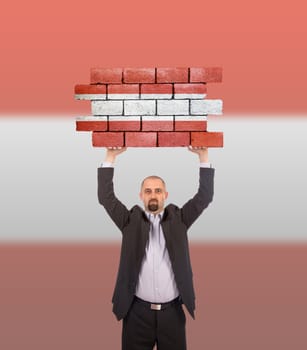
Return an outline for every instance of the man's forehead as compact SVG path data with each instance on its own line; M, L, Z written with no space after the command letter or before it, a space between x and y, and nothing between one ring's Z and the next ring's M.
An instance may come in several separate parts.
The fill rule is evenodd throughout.
M163 182L159 179L146 179L143 184L143 188L164 188L164 186Z

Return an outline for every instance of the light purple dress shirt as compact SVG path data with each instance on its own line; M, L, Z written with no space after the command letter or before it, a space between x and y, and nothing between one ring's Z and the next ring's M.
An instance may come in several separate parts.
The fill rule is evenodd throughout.
M174 275L168 251L166 245L164 236L160 222L164 212L162 212L156 215L145 212L150 222L150 226L149 239L147 243L146 249L141 268L135 294L138 297L146 301L154 303L162 303L170 301L176 298L179 294Z

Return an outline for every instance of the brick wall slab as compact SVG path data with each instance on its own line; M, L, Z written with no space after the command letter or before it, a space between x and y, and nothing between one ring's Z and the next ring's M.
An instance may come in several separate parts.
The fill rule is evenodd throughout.
M134 147L180 147L190 145L196 146L223 147L223 132L207 132L207 115L222 115L223 101L216 99L206 99L208 83L222 81L222 69L217 67L133 68L91 68L90 77L90 84L79 84L75 86L75 99L91 101L92 116L77 118L76 123L76 131L92 131L92 142L95 147L121 146Z

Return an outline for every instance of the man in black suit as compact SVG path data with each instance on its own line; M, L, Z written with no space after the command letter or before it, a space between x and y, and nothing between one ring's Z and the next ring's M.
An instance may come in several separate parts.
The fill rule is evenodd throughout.
M123 319L122 340L122 350L152 350L156 343L158 350L186 350L185 319L182 303L194 319L195 300L187 234L188 229L213 199L213 185L214 171L209 162L207 148L199 147L189 147L189 150L199 155L200 167L199 187L196 194L180 208L173 204L163 205L168 195L164 181L159 176L148 176L141 184L140 198L143 202L144 209L136 205L129 210L117 198L114 193L113 186L114 163L117 156L127 148L107 148L106 157L102 166L98 170L98 199L122 233L122 241L120 261L116 284L112 300L113 304L113 310L118 320Z

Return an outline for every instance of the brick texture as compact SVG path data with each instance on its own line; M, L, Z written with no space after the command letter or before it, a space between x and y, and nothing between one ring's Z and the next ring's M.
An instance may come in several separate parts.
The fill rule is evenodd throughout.
M174 128L175 131L206 131L207 127L207 122L205 118L206 117L190 117L187 121L187 118L178 116L180 117L175 117L175 121Z
M141 84L141 99L171 99L173 95L173 85L171 84Z
M122 132L93 132L92 135L92 145L95 147L123 147L124 145L124 133Z
M123 79L124 83L155 83L155 68L125 68L123 72Z
M93 68L91 69L90 78L91 84L116 83L121 83L122 81L122 69L120 68Z
M125 99L138 99L139 97L139 85L137 84L110 84L108 85L107 98L110 99L114 99L118 100Z
M123 101L92 101L92 114L95 115L122 115L123 113Z
M189 115L189 101L187 100L157 100L157 114L160 115Z
M91 68L90 75L90 84L81 84L75 85L75 98L82 100L91 100L92 117L81 117L76 120L76 131L92 131L92 144L96 147L118 146L137 147L179 147L191 145L195 146L218 147L223 147L223 132L207 132L207 115L222 115L223 104L222 100L207 98L208 84L222 81L222 67L180 67L158 68L98 68Z
M94 118L92 117L85 117L76 121L76 130L79 131L107 131L108 127L108 124L107 117Z
M179 147L186 146L190 145L190 133L188 132L159 132L158 135L158 143L159 147Z
M125 135L125 146L130 147L156 147L157 145L157 133L153 132L126 132Z
M108 130L111 131L140 131L141 127L141 118L139 117L114 117L110 116L109 118L108 125Z
M207 114L214 115L218 115L222 114L222 100L211 100L205 99L203 100L191 100L191 114L194 115L209 115Z
M189 80L189 68L157 68L157 83L187 83Z
M174 84L174 98L177 99L202 99L206 97L206 91L207 93L206 85L204 84L200 84L194 83L196 84L192 84L188 83L190 84Z
M223 147L223 133L221 132L191 132L191 145L193 146L197 146L202 147L200 146L207 147Z
M173 131L174 129L174 122L173 117L142 117L142 131Z
M206 67L208 68L202 67L204 68L190 68L190 82L203 82L207 83L216 82L222 82L222 68L220 67Z

